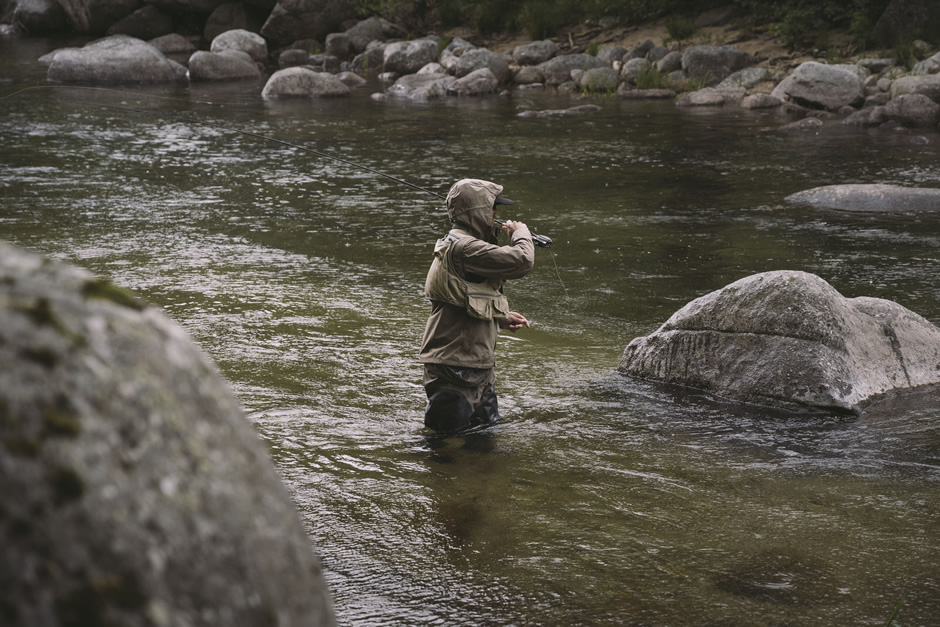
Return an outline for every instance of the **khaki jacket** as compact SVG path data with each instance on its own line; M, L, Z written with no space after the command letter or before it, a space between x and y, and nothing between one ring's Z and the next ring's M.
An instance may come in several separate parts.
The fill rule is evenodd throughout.
M497 231L491 225L492 209L496 196L503 190L502 186L474 179L463 179L452 187L447 199L448 214L461 236L454 241L450 235L438 242L436 247L440 252L443 242L450 237L447 270L465 281L500 287L503 281L524 277L534 266L534 246L527 228L514 231L509 245L499 246L495 244ZM432 310L428 319L419 356L420 362L477 368L491 368L495 366L495 349L500 321L504 316L495 315L489 319L470 314L466 306L431 299Z

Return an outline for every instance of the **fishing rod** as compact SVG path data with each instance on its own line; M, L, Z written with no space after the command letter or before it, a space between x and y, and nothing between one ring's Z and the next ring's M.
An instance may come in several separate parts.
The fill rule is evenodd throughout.
M212 122L198 119L187 116L176 115L171 118L185 121L240 134L262 140L276 143L310 153L322 158L333 160L354 167L435 196L446 201L446 196L427 188L418 185L406 180L375 169L368 166L308 147L250 131L229 127ZM93 103L102 108L144 114L157 115L151 110L139 109L131 107ZM550 248L553 242L551 238L544 235L531 233L533 243L540 247ZM10 98L24 92L43 88L64 87L54 85L46 85L29 87L0 98L1 101ZM63 86L67 88L82 89L120 93L134 93L123 90L78 86ZM502 226L503 220L494 219L495 224Z

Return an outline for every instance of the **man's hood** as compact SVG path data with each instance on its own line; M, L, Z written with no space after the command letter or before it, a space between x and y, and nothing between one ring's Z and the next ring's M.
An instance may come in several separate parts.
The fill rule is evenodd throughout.
M502 191L503 187L492 182L476 179L462 179L451 187L446 199L446 204L449 218L457 226L464 229L472 236L488 241L492 239L491 235L492 227L491 223L492 211L496 198Z

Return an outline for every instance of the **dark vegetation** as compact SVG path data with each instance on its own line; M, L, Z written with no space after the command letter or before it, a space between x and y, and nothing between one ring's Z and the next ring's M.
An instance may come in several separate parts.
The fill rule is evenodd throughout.
M376 0L352 0L361 16L380 15L415 32L460 26L472 26L482 34L518 31L533 39L549 38L574 25L587 22L627 26L663 19L674 39L686 39L695 28L695 19L705 11L726 7L732 9L732 22L743 31L768 30L792 48L811 46L825 47L832 32L847 33L855 49L866 50L875 46L892 47L906 43L890 33L876 33L875 26L891 0L740 0ZM940 23L913 23L903 38L912 41L918 38L940 44Z

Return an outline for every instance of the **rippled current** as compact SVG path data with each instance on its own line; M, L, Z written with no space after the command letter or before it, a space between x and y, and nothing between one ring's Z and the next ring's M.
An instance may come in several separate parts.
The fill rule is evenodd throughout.
M778 268L817 273L845 295L889 298L940 324L940 226L934 215L855 215L788 205L787 194L830 183L885 183L940 187L940 135L853 130L831 122L819 133L784 133L785 114L599 100L600 113L571 118L519 118L520 110L571 107L577 100L535 92L424 104L371 101L375 83L344 100L264 104L257 83L101 90L49 87L36 58L63 42L0 40L0 238L83 267L136 291L183 326L229 379L286 483L322 559L341 625L884 625L896 609L899 626L940 623L940 396L927 392L886 400L856 418L781 414L622 378L614 372L623 347L634 337L651 332L684 303L747 275ZM516 202L512 216L555 238L553 253L538 248L535 272L509 287L510 302L534 322L532 330L499 339L498 368L503 424L474 438L431 442L422 428L423 389L416 351L428 309L421 292L433 242L447 227L439 199L380 176L235 130L294 143L391 174L440 193L462 176L496 180Z

